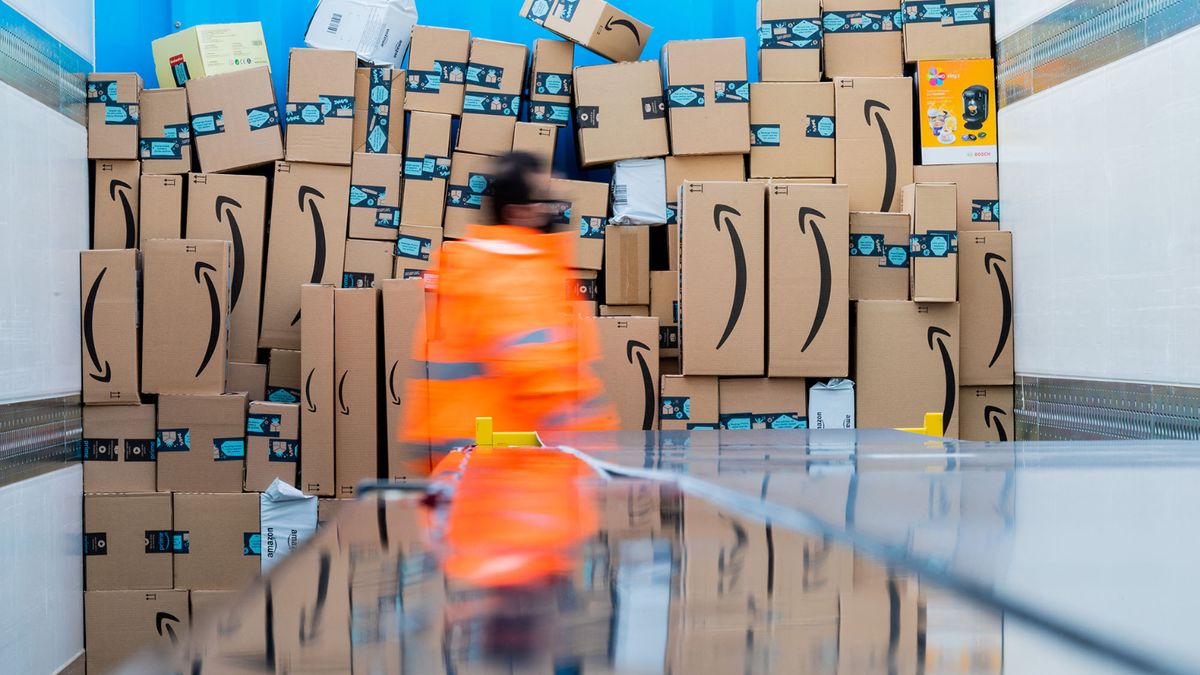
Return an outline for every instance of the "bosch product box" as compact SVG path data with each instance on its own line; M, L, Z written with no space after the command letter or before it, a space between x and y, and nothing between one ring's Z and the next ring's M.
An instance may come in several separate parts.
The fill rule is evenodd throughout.
M988 59L948 61L921 61L914 74L919 95L918 114L921 161L923 165L997 163L997 107L994 60Z

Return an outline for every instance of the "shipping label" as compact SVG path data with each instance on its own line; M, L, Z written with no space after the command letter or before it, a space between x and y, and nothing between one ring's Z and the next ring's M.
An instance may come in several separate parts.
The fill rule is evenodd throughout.
M105 125L137 125L139 120L139 107L137 103L107 103L105 106Z
M667 397L663 396L661 400L660 419L665 420L690 420L690 397Z
M497 90L502 87L502 83L504 72L504 68L485 64L476 64L472 63L467 65L466 76L466 83L473 85Z
M81 445L82 461L95 461L114 462L119 461L119 454L117 450L119 443L119 439L97 439L83 438Z
M1000 222L1000 205L998 200L972 200L972 210L971 214L973 222Z
M213 456L215 461L242 461L245 457L245 442L244 437L239 437L235 438L213 438Z
M222 110L214 112L191 115L190 122L192 133L195 137L200 137L208 135L223 133L225 129Z
M298 440L290 439L271 439L268 444L269 458L269 462L297 463L300 455L300 444Z
M822 115L807 115L806 137L813 138L833 139L836 135L836 124L834 116Z
M599 128L600 124L599 117L599 106L576 106L575 117L576 126L580 129L588 129Z
M569 300L578 301L598 301L598 283L596 279L573 279L568 282L567 294Z
M742 80L740 81L719 81L715 82L714 93L714 99L715 103L750 103L750 86L748 81Z
M424 261L429 261L432 253L432 240L427 238L417 237L409 235L400 235L396 243L395 253L397 257L405 258Z
M253 437L279 437L281 426L281 415L277 414L262 414L250 413L247 418L247 435Z
M365 208L377 208L386 197L386 186L350 185L349 202L350 207Z
M534 95L560 96L571 96L573 89L573 76L570 74L554 73L537 73L535 77Z
M107 555L107 550L106 533L84 533L83 538L83 552L84 556L94 556Z
M158 429L156 436L156 453L169 452L173 452L190 451L190 430L185 428L183 429Z
M156 460L155 439L126 439L125 444L125 462L153 462Z
M902 30L903 15L901 11L873 10L866 11L837 11L824 13L822 22L824 33L876 33Z
M187 554L190 550L190 543L187 531L158 530L147 530L145 534L145 553L149 554L166 553L174 553Z
M914 234L910 236L910 255L915 258L943 258L958 252L958 233L954 231L940 231L932 230L924 234Z
M752 147L781 147L781 126L777 124L759 124L757 125L751 125L751 143Z
M677 349L679 346L679 330L678 326L660 326L659 335L660 349Z
M666 115L666 103L664 97L660 96L650 96L642 99L643 119L647 120L656 119L663 119Z
M488 93L478 92L467 92L464 97L463 114L479 114L512 117L518 117L520 113L521 99L520 95L516 94Z
M692 108L704 107L705 103L705 89L703 85L675 85L668 87L665 96L668 106L672 108Z
M781 19L764 21L759 28L760 49L821 49L823 32L820 18L798 18L796 19Z
M273 103L265 105L247 109L247 119L251 132L255 131L278 126L280 122L278 110L276 104Z

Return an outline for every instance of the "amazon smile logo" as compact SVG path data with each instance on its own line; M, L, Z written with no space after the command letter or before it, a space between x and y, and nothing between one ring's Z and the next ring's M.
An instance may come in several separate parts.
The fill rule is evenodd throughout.
M315 248L313 270L310 283L315 284L320 284L324 276L326 257L326 251L325 230L322 217L316 201L313 197L324 199L324 194L309 185L303 185L298 192L298 202L301 213L307 212L311 214L315 241ZM295 325L300 321L301 313L299 309L290 325Z
M401 405L401 398L397 392L395 384L395 377L399 364L399 359L392 364L390 368L388 378L388 384L389 398L392 404L397 406Z
M928 330L927 339L930 350L935 350L935 341L942 359L944 371L945 383L943 418L943 435L949 430L955 406L957 391L957 384L953 361L948 347L943 337L948 339L952 336L948 331L932 325Z
M132 190L132 185L123 181L114 179L110 181L109 190L110 198L114 203L120 200L125 222L125 249L132 249L137 247L136 236L136 223L132 205L129 194Z
M624 27L632 33L638 45L642 45L642 38L638 29L633 23L625 19L618 19L611 16L605 25L605 31L610 32L614 31L614 26Z
M989 368L993 367L1001 356L1009 342L1012 322L1012 302L1011 291L1001 263L1009 262L1002 256L995 253L987 253L984 258L984 266L987 273L996 277L1000 293L1002 312L1001 324L994 354L989 364Z
M897 159L895 146L888 126L881 111L891 111L890 107L882 102L872 99L867 99L864 105L864 117L868 126L876 126L879 130L884 151L885 161L885 176L884 191L880 211L885 212L890 211L896 193L897 171Z
M634 350L644 350L646 354L650 352L650 347L642 342L634 340L628 340L626 348L628 362L632 365L636 356L643 380L644 392L644 409L642 429L647 431L652 430L656 403L654 391L654 379L642 351Z
M202 276L207 286L210 303L210 331L205 354L194 377L200 377L210 363L215 351L223 323L219 297L211 273L216 273L216 268L205 262L201 261L196 263L194 271L196 282L200 284Z
M339 412L343 415L350 415L350 410L346 405L344 399L344 386L350 371L347 371L342 374L338 384L337 392L339 407Z
M234 258L233 277L231 283L231 311L237 306L243 284L245 269L245 256L244 243L238 222L233 211L230 207L241 209L242 205L237 201L227 196L221 195L215 200L216 217L219 222L227 222L230 229Z
M97 298L101 284L109 268L103 267L90 288L85 304L83 320L83 327L85 343L93 369L97 372L88 374L94 380L101 383L107 383L111 381L112 375L109 361L105 360L103 366L100 365L101 360L96 349L94 329L95 307Z
M733 222L728 216L731 215L741 217L741 212L732 207L724 204L715 204L713 215L714 225L719 233L722 229L722 221L730 239L734 260L735 276L734 293L726 326L715 349L720 350L731 335L739 320L744 306L747 289L747 266L745 252L741 239Z
M156 631L159 635L167 637L172 644L177 644L178 639L174 624L180 623L180 619L171 613L161 611L156 613L155 622Z
M1002 418L1007 417L1008 413L1000 407L990 405L985 407L983 414L985 423L989 429L996 429L998 439L1001 443L1008 441L1008 435L1006 430L1002 423Z
M802 233L807 235L806 224L807 217L807 229L811 231L817 250L819 260L820 284L818 302L810 332L802 348L801 352L806 352L820 331L827 314L830 300L832 279L831 263L827 245L815 219L819 217L822 221L827 217L819 211L808 207L803 207L798 211L799 226Z
M304 390L307 407L310 413L316 413L318 409L313 399L311 390L312 386L312 381L315 374L315 368L312 368L306 378L305 386Z

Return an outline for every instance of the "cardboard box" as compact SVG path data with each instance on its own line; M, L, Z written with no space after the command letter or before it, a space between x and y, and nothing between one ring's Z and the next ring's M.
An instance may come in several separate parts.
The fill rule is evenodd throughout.
M658 322L656 318L628 318L613 317L594 319L602 356L596 372L604 382L606 395L616 406L621 430L654 430L658 400L659 377Z
M959 385L959 305L955 303L928 304L908 302L862 301L857 304L856 350L857 422L859 428L904 428L922 425L926 412L943 412L946 437L957 437L959 422L956 407Z
M902 213L850 212L850 230L851 240L849 270L849 296L852 301L863 300L910 300L909 243L911 232L911 215Z
M713 182L697 183L686 181L683 186L681 249L680 253L681 293L679 318L681 331L681 359L684 375L762 375L765 371L765 296L766 272L764 187L758 184Z
M84 496L84 558L87 590L122 590L167 589L172 587L173 551L179 548L173 543L172 498L170 494L158 493L133 494L90 494Z
M450 180L446 194L446 206L444 216L444 231L446 237L455 238L464 238L470 225L485 225L494 223L492 201L490 197L493 167L493 159L488 156L455 151L452 161Z
M470 61L467 68L462 117L457 146L458 151L490 155L500 155L511 152L515 125L521 113L521 96L524 90L524 78L528 63L528 49L525 45L475 38L471 42Z
M140 179L139 202L139 239L138 248L144 248L144 243L152 239L178 239L184 237L184 186L186 178L173 175L142 175Z
M750 86L747 76L745 39L741 38L671 41L662 48L662 62L666 78L666 104L668 109L672 155L746 154L751 149L748 137L750 110Z
M356 68L355 83L355 102L353 132L353 152L360 153L402 155L404 151L405 131L404 103L405 99L406 71L397 68L379 67Z
M717 429L719 425L719 401L718 378L712 377L685 377L668 375L661 378L660 416L660 427L663 431L675 430Z
M992 57L992 3L962 4L949 4L918 2L904 2L903 33L905 58L908 63L930 60L951 59L987 59Z
M89 673L115 672L128 660L146 648L172 649L189 631L189 617L188 592L184 590L158 590L153 592L137 591L88 591L83 594L84 616L84 630L86 637L86 666Z
M237 71L270 66L261 24L257 22L198 25L152 41L152 53L159 86L163 88L182 87L188 80Z
M136 250L103 250L80 252L80 284L82 347L82 397L85 404L112 404L135 405L139 403L139 317L138 304L139 258Z
M298 350L271 349L269 355L269 364L267 384L267 400L276 403L299 403L301 399L301 365L302 353Z
M599 317L650 317L651 315L649 306L641 305L599 305Z
M310 162L343 165L351 164L355 110L356 75L357 57L354 51L294 48L290 51L287 102L285 109L287 127L286 159L290 162Z
M139 118L139 100L142 88L142 81L138 73L90 73L87 77L87 88L86 97L88 120L88 159L134 160L138 158Z
M405 194L401 218L401 224L442 227L446 200L446 184L451 175L450 143L452 118L445 114L415 112L410 115L408 143L404 166Z
M960 438L964 440L984 442L1006 442L1016 440L1015 425L1014 388L1010 386L973 386L960 388Z
M335 462L336 494L340 497L352 497L361 481L375 479L378 475L381 428L379 423L380 403L380 353L378 315L380 298L377 289L336 289L335 294L335 362L336 384Z
M408 379L413 369L414 341L425 332L417 330L425 317L425 285L421 279L396 279L380 283L383 307L384 362L387 450L387 477L396 480L427 476L432 469L427 448L415 448L399 442L399 431L402 424Z
M342 278L349 205L350 168L325 165L278 162L276 166L271 215L271 236L268 251L260 347L299 349L300 287L304 283L339 284Z
M840 77L896 77L902 75L904 67L901 0L823 0L824 75L835 80Z
M664 156L669 154L667 137L666 106L663 96L662 75L657 60L576 68L574 75L576 109L575 114L580 167L587 168L620 160Z
M768 376L773 377L846 377L849 372L849 257L842 243L849 240L848 187L841 185L772 185L768 187L769 216L768 291Z
M572 277L569 281L569 286L567 290L567 296L579 316L593 317L598 316L598 303L599 295L598 272L590 270L572 270Z
M191 171L192 161L189 115L186 90L179 88L142 90L139 100L139 158L143 163L143 170L150 174L183 174Z
M187 542L187 553L176 554L175 575L175 587L179 589L240 590L258 576L260 564L260 532L259 497L257 493L235 494L203 494L181 493L175 495L175 529L182 534Z
M659 339L660 355L669 358L677 358L679 354L679 328L678 324L679 272L669 271L650 271L650 315L659 318Z
M602 270L608 221L608 185L604 183L558 179L551 179L551 193L558 202L557 217L552 221L556 231L579 233L571 266L579 269Z
M566 126L571 118L571 99L573 91L574 44L566 41L547 39L535 39L533 47L529 87L530 95L530 122Z
M758 0L759 47L758 54L760 79L764 82L816 82L822 79L822 58L823 28L820 0Z
M733 155L683 156L668 156L665 160L667 212L667 224L678 224L680 189L685 181L700 182L744 182L746 178L745 156L740 154ZM678 264L676 255L671 270Z
M98 161L94 163L95 175L93 201L92 249L136 249L139 242L139 216L140 162L136 160L123 161Z
M872 211L891 212L900 210L899 190L911 182L913 173L912 163L913 151L911 130L913 123L912 90L905 78L852 78L835 78L835 111L838 120L835 145L836 165L836 182L851 186L851 211Z
M393 277L399 279L410 279L424 276L424 273L433 268L434 256L440 251L443 239L443 230L438 227L410 226L401 226L394 251L395 255L395 265Z
M212 626L225 614L232 610L241 595L239 591L198 590L189 592L192 622L198 630L207 625Z
M83 409L83 437L81 445L83 464L83 489L85 493L117 493L154 492L156 488L155 443L155 405L103 406L86 405Z
M189 80L187 86L193 147L198 155L200 170L206 173L230 172L271 163L284 158L279 112L271 82L269 69L264 67Z
M954 184L917 184L904 187L902 193L902 210L912 216L912 228L910 240L911 296L915 302L953 302L957 300L958 236L956 226L957 193Z
M306 318L302 325L301 371L303 375L301 418L301 475L300 486L306 494L328 496L335 494L334 467L334 289L330 285L306 285L301 288L301 308Z
M349 627L351 618L350 556L338 554L337 527L329 527L323 533L320 529L309 544L314 555L295 558L269 576L266 582L271 590L275 614L272 637L276 652L276 667L283 672L303 671L346 672L351 670L351 632L341 627ZM321 616L319 627L331 628L314 631L307 617ZM329 581L324 587L312 582L322 576Z
M289 485L296 485L300 450L300 412L298 404L283 404L260 401L250 403L246 431L247 437L245 491L264 492L277 477Z
M521 15L555 33L613 61L637 61L649 41L653 28L602 0L551 0L547 3L536 0L525 0L522 6Z
M732 430L765 429L804 429L808 427L807 382L802 378L721 378L719 382L719 416L720 428Z
M918 673L918 626L920 614L918 592L913 584L891 578L883 582L863 587L856 584L854 590L842 590L839 601L839 630L837 672L866 673L884 671L900 673Z
M214 396L164 395L159 397L156 446L158 475L157 480L158 489L163 492L201 491L225 493L236 493L242 490L245 448L246 408L247 403L244 393Z
M835 127L834 84L825 82L807 83L756 83L751 86L750 122L751 126L750 175L756 177L783 178L833 177L835 173Z
M615 305L650 305L649 230L643 226L613 226L607 228L605 240L605 297L608 304Z
M1010 385L1014 383L1013 270L1012 258L1013 254L1012 233L1007 231L992 232L973 232L960 235L958 281L961 303L961 360L963 385Z
M321 0L310 21L305 37L306 46L322 49L356 49L357 57L370 64L386 66L400 66L408 49L412 31L418 17L415 0Z
M341 286L343 288L371 288L377 283L393 277L395 260L394 252L395 244L391 242L358 240L350 239L346 243L344 271Z
M413 27L406 85L405 110L454 115L462 115L471 39L469 31L417 25ZM410 128L410 138L416 134Z
M847 379L833 379L827 382L819 382L811 386L809 393L808 411L809 427L813 429L854 429L856 424L854 382Z
M919 128L921 164L926 165L985 163L997 164L997 105L994 62L989 58L951 61L921 61L915 75L919 96L918 110L921 114Z
M395 242L400 221L403 183L402 178L404 159L400 154L371 154L358 152L353 155L349 201L349 236L354 239L363 239Z
M255 363L241 363L230 361L228 368L226 393L245 393L248 401L261 401L266 399L267 365Z
M994 231L999 229L1000 217L997 166L993 164L959 164L961 165L914 166L914 178L917 183L953 183L957 184L958 204L957 225L959 232L976 231Z
M548 123L516 122L513 140L513 151L531 154L540 161L548 178L552 173L557 145L558 128L554 124Z
M233 256L230 285L230 301L229 352L231 360L249 363L257 361L265 246L267 183L265 177L215 174L191 174L187 214L187 237L195 239L229 240L232 244Z
M144 314L142 348L142 392L147 393L170 394L220 394L225 390L229 332L229 312L232 247L228 241L186 239L182 240L153 240L147 243L144 255Z

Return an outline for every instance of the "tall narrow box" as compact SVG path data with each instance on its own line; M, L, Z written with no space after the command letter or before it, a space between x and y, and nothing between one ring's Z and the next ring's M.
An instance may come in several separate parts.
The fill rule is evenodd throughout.
M103 404L135 405L139 403L139 322L138 300L139 262L137 250L82 251L80 257L82 394L83 402L88 405Z
M834 79L837 125L835 149L836 159L836 183L850 185L851 211L900 211L900 189L913 181L913 96L911 83L905 78L876 78L850 77Z
M155 405L105 406L88 405L83 407L83 437L81 445L83 464L83 489L85 493L111 492L116 493L151 492L156 491L155 436Z
M408 144L404 162L405 197L401 213L401 223L405 225L417 225L442 228L445 208L447 182L451 175L451 162L450 147L452 120L451 115L421 112L413 112L410 117Z
M300 410L298 404L288 404L256 401L250 403L247 420L246 467L245 490L253 492L265 492L276 478L294 487L297 481L300 453Z
M85 582L85 590L139 590L168 589L172 587L173 554L178 548L173 541L172 495L160 493L136 493L132 494L99 494L85 495L83 503L83 543Z
M566 126L571 118L571 99L573 91L574 44L564 40L536 39L533 47L530 80L530 122L553 124L559 126Z
M910 243L911 298L917 302L955 302L958 298L958 235L956 225L957 199L956 185L951 184L915 184L903 188L902 210L912 216Z
M290 51L287 101L285 112L287 128L286 159L290 162L310 162L343 165L351 164L354 123L357 55L352 51L294 48Z
M349 237L354 239L389 241L395 241L401 218L403 156L399 154L374 154L355 153L352 166L349 206Z
M658 320L652 317L610 317L593 319L598 337L602 359L596 371L604 382L607 396L616 406L621 429L630 431L653 430L656 425L659 379Z
M379 292L375 289L336 289L335 294L335 338L334 342L336 386L335 459L336 495L340 498L354 497L359 482L378 478L381 427L380 422L380 354L378 314L379 308Z
M299 403L301 396L301 352L297 350L273 349L269 353L269 364L267 382L267 401L279 403Z
M559 179L551 179L551 192L556 201L553 222L556 231L577 233L571 267L579 269L602 270L609 209L608 197L609 189L605 183Z
M279 113L268 68L263 67L189 80L187 84L192 139L201 171L208 173L230 172L263 165L283 159L283 146Z
M139 157L143 163L143 172L150 174L184 174L192 169L191 139L188 104L186 90L179 88L142 90L140 98Z
M588 168L620 160L667 156L669 152L662 76L658 61L641 61L637 62L575 68L574 76L576 109L575 119L581 167Z
M454 115L462 115L471 37L469 31L417 25L413 27L407 72L405 110Z
M525 82L525 73L528 62L528 49L525 45L474 38L472 42L470 60L467 69L462 118L457 146L458 151L489 155L500 155L511 152L515 125L521 113L521 100Z
M95 171L92 222L92 249L137 249L139 242L139 211L141 166L138 160L107 160L94 162Z
M677 270L650 271L650 315L659 318L659 339L660 355L664 358L677 358L679 354L679 329L678 322L679 274Z
M741 38L670 41L662 49L662 61L666 75L666 101L669 117L672 154L678 155L746 154L749 150L750 85L747 76L745 40Z
M142 88L142 81L138 73L90 73L87 77L86 89L88 145L88 159L132 160L138 158L139 120L139 100Z
M453 156L450 179L447 189L443 228L447 238L464 238L470 225L485 225L492 224L494 219L491 196L493 176L493 158L489 156L456 151Z
M164 395L159 397L156 445L158 474L157 485L160 492L196 492L237 493L242 491L245 451L246 413L247 402L244 393L214 396Z
M751 126L750 176L758 178L832 178L835 174L835 148L836 126L833 83L814 82L810 83L756 83L751 86L750 122Z
M301 444L300 487L307 495L334 496L335 490L334 439L335 435L334 388L334 288L329 285L305 285L301 287L301 304L305 319L302 325L301 373L302 377L301 425Z
M824 74L833 79L844 76L863 77L894 77L903 75L904 62L902 33L903 19L900 0L822 0L822 17L824 48Z
M820 0L758 0L759 44L758 54L760 79L764 82L817 82L822 78L822 59L823 29Z
M612 226L607 229L605 241L605 295L608 305L650 305L649 230L646 226Z
M958 276L962 323L962 349L961 360L963 385L1011 385L1014 381L1014 367L1013 244L1011 231L960 233Z
M175 175L141 175L139 195L140 207L138 234L139 238L138 248L144 248L144 243L152 239L175 239L184 238L184 223L185 183L188 177Z
M355 80L353 143L353 152L358 153L401 155L404 149L405 116L404 111L406 72L400 69L374 66L356 68Z
M383 371L385 393L387 448L387 478L397 480L426 476L432 468L427 447L416 448L400 441L400 426L403 422L408 380L413 369L414 354L420 354L425 334L422 323L425 319L425 285L422 279L397 279L383 282L380 286L382 294L384 331L384 354Z

